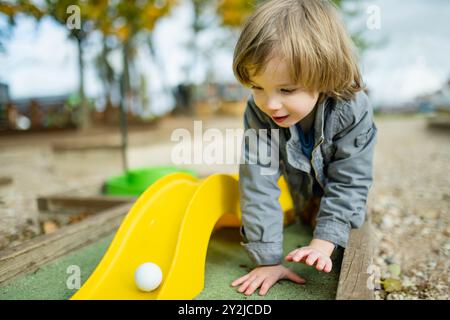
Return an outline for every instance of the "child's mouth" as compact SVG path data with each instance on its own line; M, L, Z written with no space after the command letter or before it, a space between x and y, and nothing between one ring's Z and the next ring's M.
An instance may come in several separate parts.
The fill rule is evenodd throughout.
M289 115L287 115L285 116L278 117L272 116L272 118L273 120L278 123L281 123L289 117Z

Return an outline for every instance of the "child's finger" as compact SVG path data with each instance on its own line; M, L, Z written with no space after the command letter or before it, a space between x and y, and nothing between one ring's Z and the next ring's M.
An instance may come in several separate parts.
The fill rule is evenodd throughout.
M266 278L263 282L261 286L261 288L259 292L260 295L266 295L268 291L276 282L274 279L270 278Z
M256 290L258 288L259 288L264 279L262 278L256 278L251 281L244 293L245 295L249 295L253 294Z
M301 249L296 249L292 251L286 255L285 260L288 261L292 261L293 256Z
M288 255L285 257L285 261L292 261L293 257L293 255Z
M299 284L305 284L306 282L306 280L294 272L290 270L289 270L286 276L287 279Z
M332 270L332 263L331 259L326 262L326 263L323 271L328 273L329 272Z
M296 262L297 262L301 261L304 257L309 255L310 254L312 250L310 249L302 249L304 250L300 250L293 256L292 260Z
M250 276L250 274L246 274L246 275L235 280L231 283L231 286L236 286L246 281Z
M286 261L290 262L293 261L293 257L291 254L289 257L289 255L285 257L285 261Z
M238 289L238 292L242 293L247 290L248 287L255 278L256 277L251 277L253 278L248 279L244 282L242 284Z
M292 251L286 255L285 260L289 261L292 260L293 255L294 256L298 249Z
M316 252L311 252L313 253L310 253L306 259L306 264L310 266L314 265L315 261L319 258L320 254Z
M319 257L318 262L317 260L316 268L318 271L322 271L324 268L326 264L326 262L323 258Z

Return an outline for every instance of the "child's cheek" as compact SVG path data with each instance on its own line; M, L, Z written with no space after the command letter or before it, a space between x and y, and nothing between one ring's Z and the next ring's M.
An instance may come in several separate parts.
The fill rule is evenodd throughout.
M264 100L261 96L261 94L253 94L253 96L256 106L262 111L267 114L266 110L264 108Z

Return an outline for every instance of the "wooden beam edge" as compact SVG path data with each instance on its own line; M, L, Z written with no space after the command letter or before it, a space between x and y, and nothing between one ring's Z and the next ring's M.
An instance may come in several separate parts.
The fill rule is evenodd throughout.
M89 244L114 231L119 227L124 217L129 211L134 203L126 203L95 214L75 224L64 226L53 233L36 237L16 246L3 250L0 254L0 287L21 275L36 271L41 266L84 246Z
M336 296L336 300L375 300L374 290L368 285L370 276L369 269L373 262L375 246L374 237L374 231L370 221L366 221L361 228L351 230L348 244L343 257Z

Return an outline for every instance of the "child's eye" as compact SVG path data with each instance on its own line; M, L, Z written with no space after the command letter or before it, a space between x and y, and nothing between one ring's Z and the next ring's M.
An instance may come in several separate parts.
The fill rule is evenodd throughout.
M261 88L259 87L253 86L249 87L253 90L261 90Z
M292 93L297 89L281 89L280 91L283 93L287 94Z

